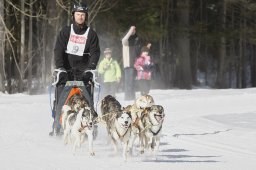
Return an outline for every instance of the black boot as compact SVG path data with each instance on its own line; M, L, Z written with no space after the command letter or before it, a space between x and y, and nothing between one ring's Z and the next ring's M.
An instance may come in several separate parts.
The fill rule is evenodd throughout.
M53 123L53 127L51 133L50 131L49 136L62 136L64 134L63 129L62 129L60 124L58 122L54 121Z

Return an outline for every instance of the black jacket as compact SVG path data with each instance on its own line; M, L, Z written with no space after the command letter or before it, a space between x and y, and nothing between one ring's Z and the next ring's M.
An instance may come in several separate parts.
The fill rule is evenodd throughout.
M81 72L82 72L88 69L96 69L97 64L100 56L100 50L98 37L95 31L90 28L87 39L83 56L72 55L65 52L66 51L69 38L70 35L71 25L63 28L62 29L58 35L54 50L55 64L56 68L64 68L67 70L75 70ZM85 33L88 28L87 26L80 28L74 24L73 23L73 28L75 33L81 35Z

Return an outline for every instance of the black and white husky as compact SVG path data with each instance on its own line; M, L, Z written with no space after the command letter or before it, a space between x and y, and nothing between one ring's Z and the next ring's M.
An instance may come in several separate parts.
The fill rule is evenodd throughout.
M89 105L86 99L83 95L79 94L74 94L65 105L63 105L61 113L60 122L63 129L64 131L66 126L67 121L66 121L69 115L69 118L76 116L76 115L80 109L85 107L89 107Z
M88 137L89 151L91 156L95 155L93 149L93 141L94 123L96 119L97 115L97 114L93 108L89 107L88 103L84 97L78 94L75 94L66 105L63 106L62 111L61 119L61 123L64 133L63 137L64 141L65 144L70 143L74 144L73 145L73 153L75 153L76 148L81 146L85 139L85 135L89 136Z
M127 155L129 139L131 134L131 123L132 121L131 116L129 112L124 112L121 105L113 96L109 95L102 100L101 105L102 119L106 122L106 126L108 134L109 135L114 146L114 150L117 154L118 146L119 141L122 144L123 148L122 155L124 160L126 161L127 159Z
M85 139L85 135L87 135L88 139L89 151L90 155L94 156L95 154L93 150L93 135L95 118L93 112L93 110L89 107L83 107L85 108L81 108L77 114L74 112L68 115L68 116L66 120L66 125L64 131L64 143L68 143L69 140L73 145L73 152L75 155L75 151L77 147L81 147L81 145L84 141Z

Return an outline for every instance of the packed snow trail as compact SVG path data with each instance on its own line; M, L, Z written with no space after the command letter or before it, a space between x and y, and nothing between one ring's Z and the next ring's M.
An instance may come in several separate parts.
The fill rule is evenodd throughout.
M56 170L85 169L90 168L98 170L104 169L119 170L142 169L153 170L157 169L164 170L174 169L191 170L214 170L218 169L233 170L250 169L252 170L256 168L256 109L255 105L256 97L256 88L235 90L234 89L220 90L152 90L150 94L154 97L156 104L164 105L166 117L164 123L159 155L156 161L151 156L149 151L142 155L136 152L134 157L129 157L127 162L124 162L120 151L117 155L113 154L113 146L109 143L106 132L105 125L99 123L99 133L97 138L94 143L95 156L91 157L87 150L88 148L87 143L82 144L82 148L77 150L76 155L72 155L72 145L65 146L62 139L57 137L49 137L48 134L51 130L52 121L48 94L31 96L23 94L8 95L4 94L0 94L0 157L1 162L0 169L5 170L13 170L22 169L30 170L39 169ZM124 106L132 103L132 101L123 101L123 93L118 93L117 98Z

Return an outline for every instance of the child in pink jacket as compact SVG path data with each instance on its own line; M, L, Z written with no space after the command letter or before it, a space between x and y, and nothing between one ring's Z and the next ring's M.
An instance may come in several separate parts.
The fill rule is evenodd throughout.
M134 66L137 71L136 80L137 80L139 89L141 93L141 95L145 95L149 93L150 89L151 78L153 66L153 64L151 60L149 54L148 56L149 50L147 47L142 47L141 51L141 55L136 59Z

